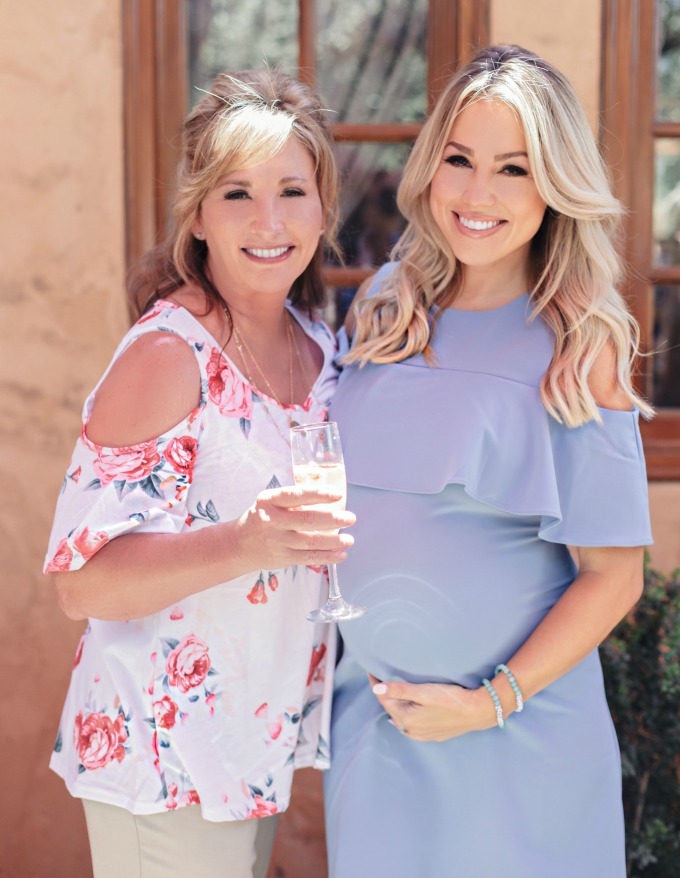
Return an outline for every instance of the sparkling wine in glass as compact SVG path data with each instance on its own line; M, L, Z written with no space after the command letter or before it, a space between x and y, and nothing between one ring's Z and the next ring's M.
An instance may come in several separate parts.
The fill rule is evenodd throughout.
M335 421L326 423L298 426L291 429L291 446L294 477L296 485L313 490L326 490L342 494L341 499L327 504L317 504L313 508L323 510L344 509L346 501L346 477L338 429ZM310 621L321 622L347 621L365 615L366 607L350 605L342 597L338 582L336 565L331 563L328 567L329 581L329 596L325 604L309 613L307 617Z

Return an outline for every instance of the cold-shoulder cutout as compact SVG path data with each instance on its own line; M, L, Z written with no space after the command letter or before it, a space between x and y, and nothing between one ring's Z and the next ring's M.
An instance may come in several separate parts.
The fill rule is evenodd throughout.
M95 444L108 447L132 446L158 437L185 419L199 404L201 392L201 377L195 355L186 341L176 334L163 331L152 331L136 337L112 365L97 389L85 429L88 439Z
M629 396L618 382L617 375L615 351L609 342L598 355L588 376L588 386L599 408L616 411L633 411L633 406Z

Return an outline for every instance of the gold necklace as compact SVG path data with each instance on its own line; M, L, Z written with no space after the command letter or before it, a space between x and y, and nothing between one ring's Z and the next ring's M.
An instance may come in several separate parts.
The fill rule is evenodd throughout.
M258 370L269 390L271 396L278 404L281 410L285 411L287 407L282 403L253 354L245 340L238 331L227 307L223 304L222 309L232 329L235 344L242 362L245 376L252 388L258 390L248 368L248 363L244 354L243 347L248 353L250 358ZM289 373L291 406L293 405L294 395L292 347L291 341L292 333L290 322L290 316L287 311L287 331L289 362ZM290 447L290 436L283 433L276 418L271 412L259 392L260 402L263 410L272 422L285 443ZM299 425L288 412L288 420L290 428Z
M269 391L269 395L277 402L280 407L284 408L284 405L274 390L269 380L256 359L245 339L240 334L236 327L232 322L233 335L236 346L245 368L247 370L247 362L242 349L245 348L246 352L262 378ZM292 330L290 324L290 318L288 318L286 324L288 347L290 406L294 405L293 351L292 336ZM257 387L248 372L246 371L246 376L251 384L257 389Z
M313 380L310 380L308 371L302 358L301 353L296 340L294 329L292 335L298 362L302 373L306 382L308 393L311 392L314 382Z

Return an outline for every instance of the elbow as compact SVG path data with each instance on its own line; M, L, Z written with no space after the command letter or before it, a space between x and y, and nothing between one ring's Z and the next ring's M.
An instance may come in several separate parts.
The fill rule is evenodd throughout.
M71 572L50 574L54 584L57 597L57 601L63 613L70 619L74 621L79 621L87 618L87 614L82 610L77 599L74 587L73 578L75 574Z
M644 574L643 570L639 570L632 575L629 582L628 595L629 604L627 612L630 612L636 605L642 597L644 590Z

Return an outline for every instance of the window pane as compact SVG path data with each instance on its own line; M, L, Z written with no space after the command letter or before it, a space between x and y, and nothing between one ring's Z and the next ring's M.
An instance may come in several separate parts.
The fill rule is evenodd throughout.
M193 0L189 5L189 52L190 104L194 105L202 97L197 88L206 89L219 72L263 67L265 63L272 67L280 66L288 72L296 74L298 61L298 0L249 0L245 2L230 0Z
M653 379L653 403L659 407L673 407L680 408L680 288L676 286L660 286L655 289L654 351L655 349Z
M396 193L402 170L410 149L410 144L385 144L371 143L353 144L343 143L335 147L342 180L341 193L341 225L340 239L347 266L367 268L378 267L384 263L406 224L396 205ZM336 289L337 319L341 322L356 291L354 287Z
M655 266L680 265L680 139L668 138L660 138L655 141L655 186L653 216L654 255L653 259Z
M658 26L657 92L657 119L665 121L680 121L680 0L657 0Z
M338 122L360 123L405 122L420 121L426 114L426 89L427 66L426 48L427 0L317 0L317 54L318 88L329 108L338 113L333 118Z

